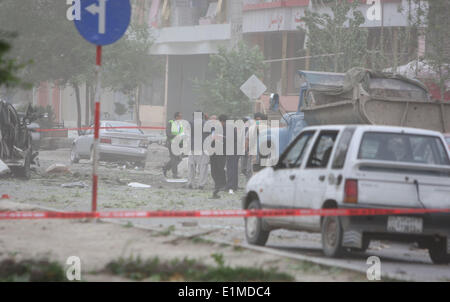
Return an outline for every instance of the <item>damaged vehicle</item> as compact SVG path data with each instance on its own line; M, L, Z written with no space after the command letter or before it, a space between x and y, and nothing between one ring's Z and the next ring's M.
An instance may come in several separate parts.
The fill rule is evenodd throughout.
M31 178L31 165L38 165L38 159L37 161L38 152L33 151L31 131L27 127L37 118L30 105L23 116L19 115L13 105L4 101L0 101L0 160L8 166L13 175L27 179Z
M450 153L447 148L443 135L438 132L411 128L365 125L350 125L346 126L325 126L307 127L298 135L281 156L276 166L265 168L250 179L243 202L243 209L365 209L369 208L390 209L404 208L443 209L450 209ZM325 255L331 257L342 256L347 250L364 251L368 248L371 240L386 240L413 243L417 243L421 248L428 249L431 260L435 263L450 263L450 214L442 212L408 215L364 216L295 216L261 218L255 217L245 218L245 229L247 242L256 245L265 245L272 230L283 229L298 231L322 232L322 247Z
M103 121L100 123L99 154L99 161L122 162L133 162L137 167L145 168L149 143L148 139L136 124L117 121ZM89 159L92 161L93 156L94 134L93 125L89 130L83 131L79 137L73 143L70 157L71 163L78 163L80 159Z

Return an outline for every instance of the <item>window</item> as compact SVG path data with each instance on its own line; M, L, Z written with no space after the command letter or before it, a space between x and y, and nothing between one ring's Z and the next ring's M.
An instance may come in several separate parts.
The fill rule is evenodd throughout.
M413 163L439 165L450 165L450 161L448 157L444 146L439 137L406 134L371 132L366 132L363 137L360 148L358 158L363 159Z
M106 128L112 128L110 129L106 129L107 132L115 132L128 133L139 134L143 134L142 130L135 127L138 125L125 123L116 122L114 123L107 123L105 127Z
M332 168L335 169L341 169L344 167L345 161L348 151L349 146L354 133L356 129L355 127L350 127L348 128L347 128L343 131L340 139L336 149L336 153L334 157Z
M322 131L317 139L308 161L307 168L326 168L328 164L333 148L338 132L339 131Z
M303 133L292 143L288 149L284 154L281 159L279 164L280 168L295 168L300 167L306 150L309 145L309 143L315 132L313 131L308 131Z

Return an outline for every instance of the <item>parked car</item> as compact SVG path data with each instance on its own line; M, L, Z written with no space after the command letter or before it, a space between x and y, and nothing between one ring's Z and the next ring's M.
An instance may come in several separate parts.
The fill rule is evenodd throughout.
M448 134L444 134L445 139L450 150L450 133L446 133Z
M136 128L136 124L114 121L101 121L100 128L114 128L112 129L101 129L99 143L99 160L106 161L123 161L132 162L141 167L145 167L149 144L148 140L142 131ZM92 159L93 155L94 130L89 130L74 140L70 156L72 163L78 163L80 159Z
M243 209L290 209L294 208L317 209L340 208L450 208L450 154L442 134L433 131L410 128L366 125L350 125L348 126L328 126L306 127L293 141L281 156L276 166L263 169L252 177L247 185ZM322 233L322 245L325 256L337 257L349 250L363 251L367 249L371 240L388 240L418 243L420 247L427 248L434 263L450 263L450 213L437 213L417 215L317 217L315 216L277 217L264 218L250 217L245 220L245 229L247 241L251 244L264 245L268 239L270 232L276 229L284 229Z

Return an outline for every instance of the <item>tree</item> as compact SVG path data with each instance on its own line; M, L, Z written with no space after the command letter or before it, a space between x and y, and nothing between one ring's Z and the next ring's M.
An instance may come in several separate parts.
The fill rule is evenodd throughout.
M119 116L121 116L127 113L127 107L123 104L119 102L115 102L114 105L115 105L115 109L114 109L116 114Z
M84 40L78 33L72 21L67 20L66 13L69 7L65 1L57 0L3 0L0 4L0 27L17 33L18 37L14 40L13 49L14 59L22 61L32 60L34 64L31 64L24 69L24 79L38 86L41 82L55 82L61 86L69 85L73 87L77 106L77 120L78 128L81 128L81 110L80 87L83 83L87 83L89 87L89 96L93 95L93 85L89 84L94 82L95 46ZM152 75L153 61L148 55L148 51L151 45L151 39L146 27L132 26L124 38L112 45L104 47L104 56L103 60L104 74L103 87L128 93L147 81Z
M0 32L0 87L4 85L8 87L11 86L16 86L22 84L22 83L17 74L25 65L18 64L15 59L11 59L6 57L7 53L10 51L11 47L7 41L1 38L7 38L11 39L15 36L13 34L4 32Z
M77 32L72 22L68 21L66 17L67 6L65 1L51 0L28 0L24 1L4 0L0 3L0 26L16 33L18 37L14 40L12 52L16 59L24 61L32 61L32 64L27 65L23 73L23 79L37 86L43 82L53 82L60 86L71 85L75 91L77 107L77 120L78 128L81 128L81 113L80 86L84 78L93 73L93 64L95 56L95 48L83 40Z
M133 101L133 107L137 108L136 117L136 121L139 125L139 111L138 113L139 104L136 103L138 99L137 93L142 85L150 84L152 80L155 76L160 74L163 66L160 61L150 55L150 50L153 41L151 38L147 24L141 25L133 22L127 32L126 36L111 47L106 48L104 52L105 60L103 76L103 86L111 89L115 91L119 91L128 96L128 99Z
M446 83L450 81L450 19L448 15L450 8L450 2L447 0L434 0L428 2L429 8L427 16L426 41L427 49L425 54L425 58L429 63L437 76L434 82L439 86L441 99L443 101L447 87Z
M359 4L358 1L336 0L315 1L315 5L327 6L331 8L332 14L324 13L320 14L307 8L304 19L307 33L307 48L313 56L332 54L329 56L325 56L317 58L313 60L314 69L324 71L345 72L351 68L363 65L367 58L367 45L368 33L367 29L360 27L365 21L363 14L357 10Z
M241 42L234 48L228 51L225 47L219 48L218 54L211 55L208 67L208 72L211 76L204 81L196 80L194 86L199 93L200 97L198 103L202 110L212 113L222 113L236 117L245 115L252 112L252 105L247 96L245 96L239 88L254 74L262 79L265 70L264 57L258 47L251 48L246 44Z

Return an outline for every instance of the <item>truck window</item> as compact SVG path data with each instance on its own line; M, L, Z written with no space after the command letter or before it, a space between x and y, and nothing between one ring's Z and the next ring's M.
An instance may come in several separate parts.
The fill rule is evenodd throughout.
M340 139L337 145L336 152L333 160L332 169L342 169L344 166L346 157L348 152L349 146L356 128L354 127L348 127L343 131Z
M423 164L442 165L450 165L450 161L447 154L443 143L439 137L397 133L373 132L366 132L363 137L358 156L359 159L379 160L386 161L403 162Z
M311 153L307 164L307 168L326 168L328 164L338 132L339 131L330 131L322 131L317 139L313 149Z
M282 157L280 161L279 168L293 168L300 167L304 156L305 151L309 145L309 143L315 132L313 131L306 131L299 136Z

